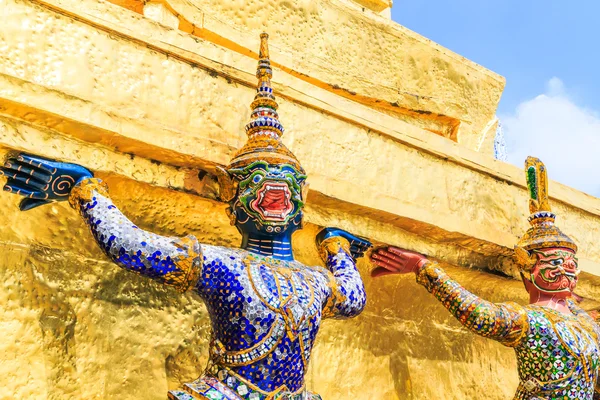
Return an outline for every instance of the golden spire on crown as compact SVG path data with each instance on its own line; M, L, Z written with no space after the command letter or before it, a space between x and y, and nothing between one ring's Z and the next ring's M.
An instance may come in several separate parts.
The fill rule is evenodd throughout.
M265 161L271 164L290 164L297 168L299 172L304 173L300 163L290 150L280 141L285 129L279 120L277 110L278 106L271 85L272 71L269 57L268 40L268 33L262 33L259 54L259 60L256 75L258 81L256 94L251 105L251 118L245 128L248 139L245 145L236 152L229 165L228 169L244 167L256 161Z
M548 181L546 168L542 161L533 157L528 157L525 163L525 170L528 189L530 198L529 203L529 207L531 215L527 218L531 226L518 242L517 247L517 255L526 265L525 254L522 250L528 251L554 247L562 247L577 252L577 247L573 240L560 231L560 229L554 224L556 216L551 210L548 193Z

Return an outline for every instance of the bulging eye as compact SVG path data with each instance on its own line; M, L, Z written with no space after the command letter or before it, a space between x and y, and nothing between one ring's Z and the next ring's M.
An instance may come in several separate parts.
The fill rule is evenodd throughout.
M562 259L557 259L550 261L551 264L555 266L559 266L563 264L564 260Z
M252 180L254 184L255 183L259 183L262 179L262 176L257 174L257 175L254 176Z

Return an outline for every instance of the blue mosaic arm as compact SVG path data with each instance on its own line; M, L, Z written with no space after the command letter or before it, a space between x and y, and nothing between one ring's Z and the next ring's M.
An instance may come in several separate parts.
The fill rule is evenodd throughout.
M331 274L329 282L330 290L330 295L324 307L323 314L323 318L332 317L340 318L357 316L364 309L366 302L366 295L363 282L352 255L350 242L344 236L334 236L324 237L323 230L317 237L317 242L320 254Z
M151 278L169 286L173 286L180 291L185 291L194 287L200 275L202 263L201 248L196 238L189 236L183 238L165 237L139 229L116 208L108 196L108 188L100 179L91 178L83 180L73 188L69 197L69 202L71 206L80 212L102 250L118 265L126 269Z
M505 345L511 347L517 346L528 330L528 321L526 312L524 308L515 303L507 303L497 304L486 301L468 291L450 277L435 263L428 262L417 272L417 282L422 285L431 293L458 319L461 324L471 331L484 337L496 340Z

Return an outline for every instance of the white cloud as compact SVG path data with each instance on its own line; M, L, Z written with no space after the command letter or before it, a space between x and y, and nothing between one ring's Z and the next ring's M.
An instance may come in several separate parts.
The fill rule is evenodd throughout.
M547 165L549 178L600 198L600 116L592 110L579 106L570 98L562 81L557 78L551 78L547 84L546 93L520 104L512 115L500 116L504 131L507 150L507 161L521 167L528 155L537 156Z

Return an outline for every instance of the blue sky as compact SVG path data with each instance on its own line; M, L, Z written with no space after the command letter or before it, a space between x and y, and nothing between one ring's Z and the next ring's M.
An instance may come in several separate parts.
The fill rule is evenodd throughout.
M506 86L497 112L504 125L509 162L521 166L526 154L538 155L547 165L551 178L596 196L600 196L600 155L600 146L600 0L582 0L575 2L552 0L507 0L499 1L477 0L396 0L392 12L392 20L506 77ZM560 156L557 149L565 150Z

